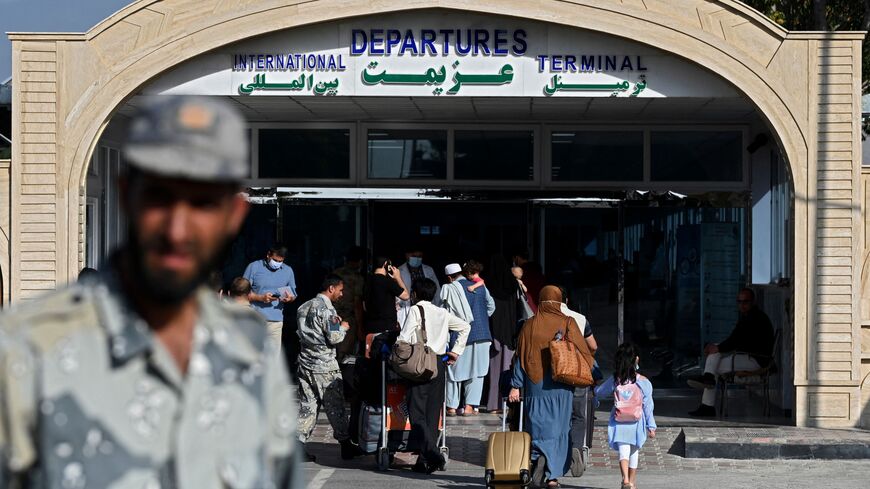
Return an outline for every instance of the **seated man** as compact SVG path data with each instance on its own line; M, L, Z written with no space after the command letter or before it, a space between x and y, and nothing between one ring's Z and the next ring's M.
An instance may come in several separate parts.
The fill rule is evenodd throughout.
M755 294L750 288L744 288L739 291L738 300L739 319L734 329L728 338L719 344L709 344L705 346L706 361L704 374L688 380L688 384L692 387L704 390L700 407L688 414L692 416L711 417L716 415L715 405L716 399L716 376L734 371L754 371L769 363L774 341L774 331L770 320L766 314L755 306Z

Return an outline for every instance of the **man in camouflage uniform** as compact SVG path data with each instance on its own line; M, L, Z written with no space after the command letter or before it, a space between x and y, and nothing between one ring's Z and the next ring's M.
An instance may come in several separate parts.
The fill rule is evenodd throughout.
M203 284L243 222L249 205L239 193L239 183L248 173L245 124L232 108L214 99L169 96L151 103L133 119L124 154L131 167L119 183L123 205L130 219L128 240L97 279L80 283L19 306L0 318L0 488L200 489L205 488L301 488L294 458L296 412L285 366L267 347L267 334L262 319L248 309L222 303Z
M339 276L332 274L324 279L321 292L314 298L301 305L297 312L297 333L300 339L300 353L298 359L298 375L301 406L299 417L298 433L301 443L307 443L315 427L321 404L333 429L335 439L340 442L342 459L350 459L359 453L359 449L349 440L348 421L345 410L342 380L336 358L336 345L340 344L350 328L350 324L339 316L332 304L343 296L344 283ZM309 461L314 459L308 453Z

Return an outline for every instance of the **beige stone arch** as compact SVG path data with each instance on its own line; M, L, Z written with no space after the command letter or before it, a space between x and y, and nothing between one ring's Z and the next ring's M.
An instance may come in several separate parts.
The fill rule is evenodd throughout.
M852 346L857 335L858 243L860 224L858 216L859 128L860 35L788 32L750 8L735 0L381 0L377 1L345 0L141 0L131 4L83 34L13 35L13 74L20 97L13 101L13 113L21 115L14 127L15 152L22 164L13 166L13 207L23 209L12 217L13 237L12 290L31 291L74 278L82 256L81 189L96 140L117 108L147 82L192 57L233 42L279 30L366 15L431 8L505 15L596 31L654 46L704 67L726 79L753 102L770 127L790 166L795 194L795 372L799 424L851 425L856 419L860 353L847 361L827 355L822 346L845 337L832 336L821 325L850 330ZM57 245L55 270L30 270L16 259L16 249L53 238ZM28 205L40 205L45 212L38 222L27 222ZM32 198L34 194L54 196L54 220L47 219L52 209L47 199ZM53 163L53 179L32 176Z

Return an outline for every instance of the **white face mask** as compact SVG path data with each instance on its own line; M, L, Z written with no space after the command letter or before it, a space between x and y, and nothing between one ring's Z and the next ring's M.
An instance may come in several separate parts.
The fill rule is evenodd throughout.
M284 264L273 259L270 259L268 265L272 270L279 270L283 265Z
M408 259L408 263L410 267L416 268L421 266L423 262L423 261L422 257L413 257L413 256Z

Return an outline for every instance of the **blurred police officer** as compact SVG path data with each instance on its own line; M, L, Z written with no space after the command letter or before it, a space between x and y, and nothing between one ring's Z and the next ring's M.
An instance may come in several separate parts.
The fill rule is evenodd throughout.
M248 175L245 123L232 109L215 99L170 96L153 102L134 118L124 152L131 169L119 182L123 205L129 217L129 237L98 280L77 284L21 306L0 318L0 487L133 488L295 487L299 476L295 464L296 411L285 367L267 345L265 326L254 311L220 302L203 284L244 220L249 206L238 193L240 181Z

